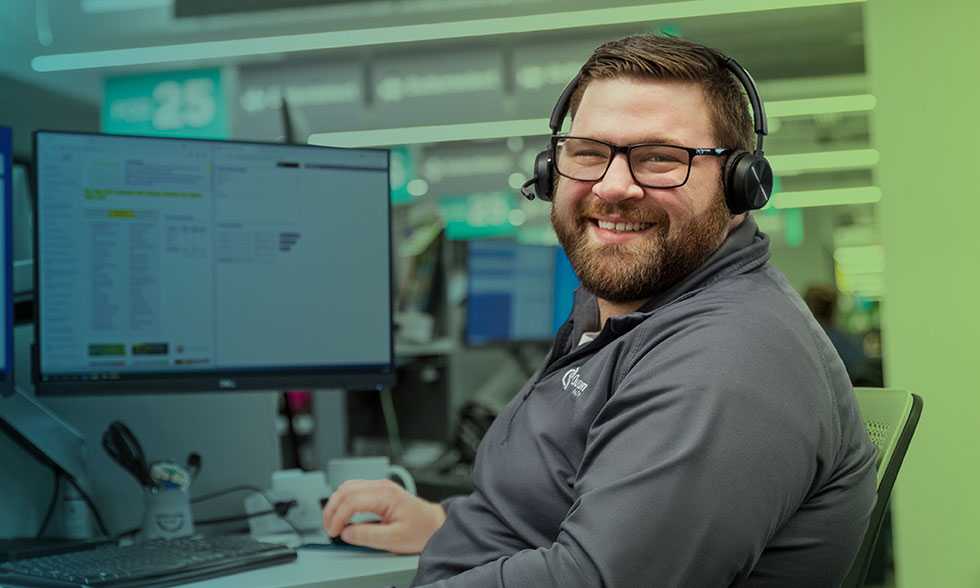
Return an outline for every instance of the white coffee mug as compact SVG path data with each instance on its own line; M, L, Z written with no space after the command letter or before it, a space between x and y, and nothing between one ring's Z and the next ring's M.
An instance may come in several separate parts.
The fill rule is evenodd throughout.
M337 489L343 482L350 480L379 480L388 479L393 476L397 478L408 492L414 495L416 494L416 486L413 478L409 472L402 466L390 464L388 457L381 456L377 457L356 457L331 459L328 464L327 471L327 476L329 483L333 489Z

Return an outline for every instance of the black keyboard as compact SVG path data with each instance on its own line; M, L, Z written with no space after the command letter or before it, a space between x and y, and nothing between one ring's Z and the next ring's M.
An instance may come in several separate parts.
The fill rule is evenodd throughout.
M110 588L135 588L171 586L296 560L296 551L284 546L259 542L247 536L237 536L193 537L170 540L155 540L123 547L115 546L104 546L86 550L32 558L0 564L0 586L14 586L60 588L103 587Z

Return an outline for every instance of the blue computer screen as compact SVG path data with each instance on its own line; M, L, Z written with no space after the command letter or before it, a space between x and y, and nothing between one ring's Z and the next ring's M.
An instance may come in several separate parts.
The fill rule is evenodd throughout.
M578 286L578 280L561 248L553 246L527 245L504 240L480 240L468 243L468 290L465 339L468 345L479 345L493 343L550 341L571 310L574 289Z
M170 388L217 389L269 387L286 384L351 386L387 380L393 372L389 172L387 151L255 143L41 132L36 135L37 207L38 387L42 393L70 393L97 389L139 391Z
M11 218L12 186L12 159L13 155L12 130L6 127L0 127L0 258L4 266L0 270L0 324L3 328L3 332L0 336L0 385L7 387L12 382L13 320L12 295Z

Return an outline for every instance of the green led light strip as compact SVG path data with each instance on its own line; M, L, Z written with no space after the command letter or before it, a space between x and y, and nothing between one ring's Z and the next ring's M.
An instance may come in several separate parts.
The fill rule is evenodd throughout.
M408 127L311 134L308 139L309 144L348 147L369 147L494 139L524 136L543 136L549 134L547 118ZM875 98L869 95L776 101L766 104L768 119L784 116L801 116L870 110L874 108ZM773 164L780 172L805 171L812 165L834 168L845 167L869 167L877 164L878 152L871 150L840 151L840 156L816 154L822 158L810 161L812 154L793 156L769 156L770 160L775 162L781 158L791 158Z
M880 202L882 194L880 188L872 186L791 192L780 192L775 195L771 205L778 209L789 209L824 206L864 204Z
M875 149L857 149L853 150L840 150L821 152L779 155L768 155L767 158L770 162L774 171L778 175L785 175L832 170L865 169L875 167L879 161L879 152Z

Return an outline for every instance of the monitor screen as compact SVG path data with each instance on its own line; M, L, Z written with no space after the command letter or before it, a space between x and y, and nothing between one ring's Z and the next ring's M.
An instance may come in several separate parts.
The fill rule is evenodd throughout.
M40 394L255 389L314 387L370 388L393 382L389 160L387 151L273 144L50 132L40 131L35 136L37 250L35 272L38 313L34 379Z
M469 241L468 248L468 295L466 309L466 343L473 346L494 343L527 342L549 342L568 316L578 281L561 247L520 244L504 240Z
M13 384L12 370L13 360L13 324L12 279L11 272L12 264L11 223L13 139L11 129L7 127L0 127L0 258L3 264L0 274L0 319L4 331L0 335L0 394L7 392Z

